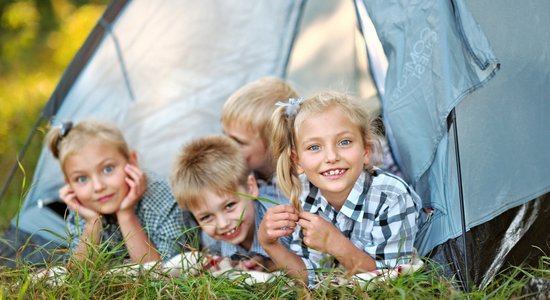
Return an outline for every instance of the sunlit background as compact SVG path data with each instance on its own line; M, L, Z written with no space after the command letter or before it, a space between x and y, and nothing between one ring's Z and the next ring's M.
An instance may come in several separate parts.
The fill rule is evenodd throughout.
M18 154L34 125L44 105L56 86L63 72L105 9L107 0L84 1L71 0L31 1L17 1L1 0L0 5L0 183L3 185ZM17 170L15 179L7 193L0 201L0 229L6 228L17 209L20 196L26 190L21 188L23 175L22 170ZM32 172L43 136L43 129L33 140L29 151L22 161L28 185L32 177Z
M34 126L46 102L54 90L63 73L107 6L109 0L81 1L72 0L30 1L12 1L0 0L0 183L2 188L18 156ZM306 96L322 89L336 89L362 97L372 111L378 111L380 106L372 81L368 75L364 49L357 27L353 2L344 0L334 1L308 1L303 14L301 25L288 66L288 78L302 96ZM33 138L25 155L5 195L0 198L0 230L5 229L18 208L29 186L46 129L44 123L38 123L38 132Z

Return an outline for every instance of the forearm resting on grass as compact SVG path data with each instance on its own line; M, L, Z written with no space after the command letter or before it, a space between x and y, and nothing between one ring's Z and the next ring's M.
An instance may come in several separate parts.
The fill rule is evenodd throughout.
M300 279L307 283L307 270L305 270L305 265L301 257L292 252L278 241L284 236L292 235L296 227L296 223L298 220L298 213L293 207L286 205L278 205L267 210L258 229L258 239L263 248L273 261L276 268L286 270L290 276Z
M84 228L81 234L80 240L75 251L73 255L78 261L82 261L86 259L90 256L89 250L91 246L97 246L101 241L102 225L102 221L99 215L95 220L90 220L86 221Z
M351 241L344 236L340 235L335 237L335 240L328 244L327 252L336 258L349 274L355 274L373 271L377 268L375 260L371 256L355 246Z
M153 261L159 261L161 258L156 248L142 227L136 214L132 211L118 212L117 216L121 232L124 238L125 243L131 260L136 263L143 263Z
M269 255L277 269L280 269L287 272L288 275L292 277L300 280L307 283L308 279L308 273L305 265L301 257L292 252L280 243L276 242L268 245L262 245L267 254Z
M307 212L300 212L300 219L298 223L301 227L303 238L303 243L307 246L320 252L329 254L334 257L343 265L346 270L352 274L363 272L372 271L376 269L376 264L373 258L362 250L358 248L336 227L318 215Z

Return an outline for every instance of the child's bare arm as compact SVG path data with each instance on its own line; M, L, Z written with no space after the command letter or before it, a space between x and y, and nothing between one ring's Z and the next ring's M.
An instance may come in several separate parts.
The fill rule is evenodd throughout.
M75 258L79 261L82 261L89 257L89 251L88 249L89 245L96 245L101 242L102 222L100 216L95 220L91 221L87 221L81 234L80 241L74 253Z
M321 252L327 253L333 256L352 274L363 272L372 271L376 269L376 265L375 261L371 256L355 246L349 239L342 234L339 229L319 216L308 212L301 212L299 224L301 226L303 235L303 241L307 246L312 248Z
M122 200L120 208L116 213L121 232L124 238L131 260L138 263L153 261L157 261L161 259L159 254L156 248L143 229L135 212L135 207L139 202L142 196L146 192L147 180L145 174L136 166L129 164L124 167L127 174L126 181L130 189L126 197Z
M83 231L79 234L81 235L77 246L74 253L75 258L80 261L88 257L88 245L97 245L101 240L102 223L101 219L101 215L97 212L82 205L70 185L66 184L59 191L59 196L70 209L74 211L77 215L85 220L85 225ZM74 225L78 227L78 224Z
M307 270L305 270L305 265L302 259L279 242L279 238L293 233L298 219L298 213L293 207L286 205L280 205L268 209L261 222L258 232L258 240L277 268L286 270L290 276L300 279L307 283Z
M117 217L121 231L123 235L128 252L132 261L138 263L142 263L152 261L159 261L161 258L154 244L150 240L140 223L138 218L134 212L121 212L117 213Z

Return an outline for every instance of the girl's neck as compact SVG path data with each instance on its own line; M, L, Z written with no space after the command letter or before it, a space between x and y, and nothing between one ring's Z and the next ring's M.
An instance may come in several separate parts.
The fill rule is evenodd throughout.
M339 211L347 200L349 195L350 194L353 187L353 186L346 191L339 193L326 193L322 191L321 192L329 204L337 211Z
M346 200L347 199L339 200L328 201L328 199L327 198L327 200L335 210L339 212Z

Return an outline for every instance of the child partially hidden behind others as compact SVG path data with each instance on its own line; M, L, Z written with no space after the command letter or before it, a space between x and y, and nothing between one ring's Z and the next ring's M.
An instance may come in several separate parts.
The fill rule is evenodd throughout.
M184 146L174 165L172 176L172 189L177 201L182 208L191 212L202 231L201 242L204 247L210 254L222 257L230 257L234 263L233 268L248 271L269 271L273 270L273 264L259 243L256 232L266 210L274 205L267 201L255 200L251 198L260 196L255 178L249 171L244 157L235 141L225 135L213 135L196 139ZM290 238L280 240L283 245L289 246Z
M98 246L114 253L115 257L128 258L134 263L142 263L169 259L183 250L184 245L190 241L191 216L179 208L174 199L167 181L152 173L146 173L139 167L136 153L130 150L120 130L113 124L91 120L84 120L77 123L65 122L59 127L52 128L45 139L55 158L59 160L64 176L65 185L59 191L60 197L71 210L67 219L69 231L73 237L74 256L79 260L89 259L95 251L90 251L90 247Z

